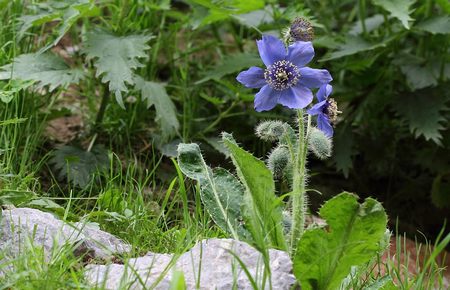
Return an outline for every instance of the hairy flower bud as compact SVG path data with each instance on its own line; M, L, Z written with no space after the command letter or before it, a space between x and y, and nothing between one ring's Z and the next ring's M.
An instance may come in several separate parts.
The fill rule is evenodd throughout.
M281 146L276 147L270 154L267 161L267 165L268 167L272 172L275 179L278 179L282 177L284 172L290 161L290 154L288 148L285 146L281 145Z
M321 159L325 159L331 156L332 150L332 143L331 139L326 136L322 131L318 129L313 127L310 132L308 142L309 148L314 154L317 158Z
M290 126L286 123L279 121L264 121L259 124L256 128L255 132L257 136L263 140L268 141L277 141L281 139L284 135L285 133L289 131Z
M285 37L290 41L287 42L306 41L312 41L314 37L314 30L310 22L307 20L303 18L295 18L290 27L287 29Z

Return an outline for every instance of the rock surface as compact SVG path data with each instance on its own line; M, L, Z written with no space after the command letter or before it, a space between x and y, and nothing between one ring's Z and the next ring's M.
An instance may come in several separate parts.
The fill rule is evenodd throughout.
M239 257L248 270L260 289L270 289L270 282L273 289L289 289L296 282L292 272L292 263L287 253L276 250L269 250L269 266L271 270L271 281L267 279L263 287L264 264L261 253L246 243L229 239L210 239L201 241L189 251L178 257L170 254L161 254L149 253L143 257L128 260L124 265L115 264L107 265L90 265L86 267L85 277L92 285L103 286L107 289L117 289L124 286L128 289L168 289L173 275L174 271L183 271L187 289L233 289L234 285L238 289L254 289L247 275L235 257Z
M131 247L123 241L108 233L95 228L91 225L80 223L71 224L63 222L51 214L35 209L27 208L2 209L2 217L0 221L0 251L5 254L6 258L13 258L19 256L22 251L27 250L24 246L31 242L36 246L42 247L44 251L46 259L49 260L53 251L57 248L68 244L76 246L81 245L84 250L81 254L88 252L92 258L108 259L113 257L114 253L126 253L130 251Z

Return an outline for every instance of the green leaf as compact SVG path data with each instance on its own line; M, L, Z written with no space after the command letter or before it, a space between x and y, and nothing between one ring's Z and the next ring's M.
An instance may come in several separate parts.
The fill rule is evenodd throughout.
M234 15L242 14L261 9L263 9L265 5L265 0L245 0L247 1L235 0L212 1L210 0L191 0L191 2L201 6L199 7L203 9L207 8L206 13L199 9L194 6L194 13L193 24L194 28L197 28L223 20L224 20Z
M413 11L409 9L415 2L415 0L373 0L374 4L381 7L390 13L391 16L396 18L401 21L401 22L406 29L410 28L409 22L414 20L409 16Z
M135 85L135 80L134 73L135 69L144 65L137 59L148 58L146 51L150 48L146 43L153 37L149 35L138 35L116 36L104 31L91 31L86 34L86 40L84 43L84 51L89 59L94 59L94 64L97 70L96 77L102 76L102 82L109 83L109 90L114 93L118 103L122 108L126 108L123 103L122 92L128 92L127 85Z
M268 238L268 243L273 246L282 249L286 251L287 247L283 231L283 220L281 208L278 200L275 194L275 187L271 171L265 166L264 162L258 159L238 146L229 134L223 134L223 140L224 144L228 149L234 165L235 165L239 178L244 185L246 194L244 204L246 208L250 213L253 231L262 232L264 237ZM259 223L261 227L261 231L256 228ZM257 216L258 220L254 220Z
M361 52L373 50L381 47L385 47L389 40L382 42L374 43L370 43L358 36L348 35L344 43L339 45L338 50L333 52L327 57L321 59L320 61L326 61L343 57L359 53Z
M388 275L382 277L377 279L370 284L365 287L364 290L397 290L398 288L393 282L392 278Z
M243 227L241 210L240 209L242 202L244 191L242 184L230 173L224 169L218 168L212 170L206 164L202 156L199 146L195 143L189 144L185 144L181 143L178 147L178 163L181 170L186 176L199 182L201 187L201 196L203 204L216 224L226 232L230 233L235 239L243 238L247 239L249 235L245 228Z
M354 153L353 147L354 147L353 135L350 127L345 128L338 127L334 140L334 151L333 158L336 165L336 169L339 171L342 171L345 177L348 178L349 172L352 167L353 167L352 156Z
M94 174L99 171L104 170L109 167L109 159L106 150L100 145L94 145L91 151L85 151L79 148L71 146L64 146L55 150L51 159L50 158L50 163L54 164L55 169L59 171L59 178L62 179L66 178L75 185L76 185L82 188L86 186L92 179Z
M378 28L384 23L384 19L383 15L380 14L376 14L372 16L365 19L366 32L370 32ZM349 34L356 35L361 34L363 31L362 22L359 20L354 23L352 28L350 29Z
M156 112L156 120L160 126L164 140L176 134L179 128L179 124L176 113L176 109L163 84L149 81L146 81L140 77L135 77L136 88L141 91L142 100L147 102L147 109L154 105Z
M437 77L433 75L433 71L430 69L429 65L425 66L418 64L408 64L406 65L401 65L400 69L407 79L407 83L412 90L416 90L432 86L436 86L438 83Z
M24 15L19 18L20 26L18 37L20 40L26 32L32 27L39 26L51 22L59 22L51 29L57 32L56 39L42 49L41 52L42 52L57 44L61 39L78 20L83 17L94 16L98 15L100 11L94 0L71 0L63 3L53 2L51 1L39 6L39 10L42 6L47 10L35 15Z
M325 203L320 210L320 216L327 221L328 226L324 228L317 228L306 231L300 239L294 260L294 275L299 279L304 290L313 290L338 289L342 281L350 272L352 266L361 266L370 261L377 253L379 249L379 242L384 236L386 230L387 216L381 204L372 198L367 198L363 204L359 204L356 196L348 192L344 192Z
M170 287L169 290L183 290L187 289L183 272L176 270L178 271L174 271L172 275L172 279L170 283Z
M70 68L60 57L48 52L43 54L33 53L20 55L13 60L13 63L0 67L0 80L4 80L9 79L25 81L32 81L36 83L38 88L48 86L50 92L59 87L63 87L65 88L71 84L78 83L84 76L82 69L76 69Z
M450 207L450 172L446 173L448 174L440 174L433 180L431 192L431 198L434 205L440 208L443 208Z
M450 17L449 15L446 15L442 16L437 16L429 19L422 22L416 26L417 29L428 32L432 34L449 34L450 32Z
M426 140L432 140L437 144L441 144L441 139L442 137L439 131L445 128L442 123L446 122L446 118L440 113L448 109L446 105L448 98L440 95L432 94L416 94L411 94L396 98L393 101L393 105L396 112L408 122L411 133L414 133L415 137L424 136Z
M233 73L238 72L244 69L247 69L252 66L257 66L262 64L261 59L257 55L248 53L240 53L238 54L234 54L226 57L216 66L212 69L204 73L205 77L197 82L196 81L196 85L202 83L211 79L220 79L224 76Z
M450 2L447 0L436 0L436 3L448 14L450 14Z

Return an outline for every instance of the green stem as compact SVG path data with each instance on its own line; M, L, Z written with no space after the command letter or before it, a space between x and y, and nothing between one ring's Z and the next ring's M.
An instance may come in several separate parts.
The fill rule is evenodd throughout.
M99 110L97 114L95 125L95 130L98 130L102 123L104 116L105 111L107 106L109 102L110 97L110 93L107 85L105 85L103 94L102 99Z
M359 0L358 6L359 14L359 18L361 22L363 33L364 36L367 36L367 30L366 26L365 19L366 3L365 0Z
M306 177L306 168L307 146L310 123L310 117L308 117L307 125L305 123L303 110L298 110L298 146L293 165L293 174L292 197L292 219L291 242L291 255L294 257L298 242L304 232L305 226L305 219L307 206L307 201L305 189Z

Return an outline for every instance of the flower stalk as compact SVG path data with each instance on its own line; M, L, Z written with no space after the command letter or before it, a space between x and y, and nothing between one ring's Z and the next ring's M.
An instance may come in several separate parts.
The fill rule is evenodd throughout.
M292 217L291 240L291 251L292 257L295 253L294 252L297 247L298 242L304 232L305 226L305 220L307 208L307 198L305 189L307 176L306 167L306 161L308 149L307 146L308 142L308 138L311 122L310 116L308 115L306 124L303 110L298 110L298 134L297 151L295 154L295 159L292 170L293 171L292 200Z

